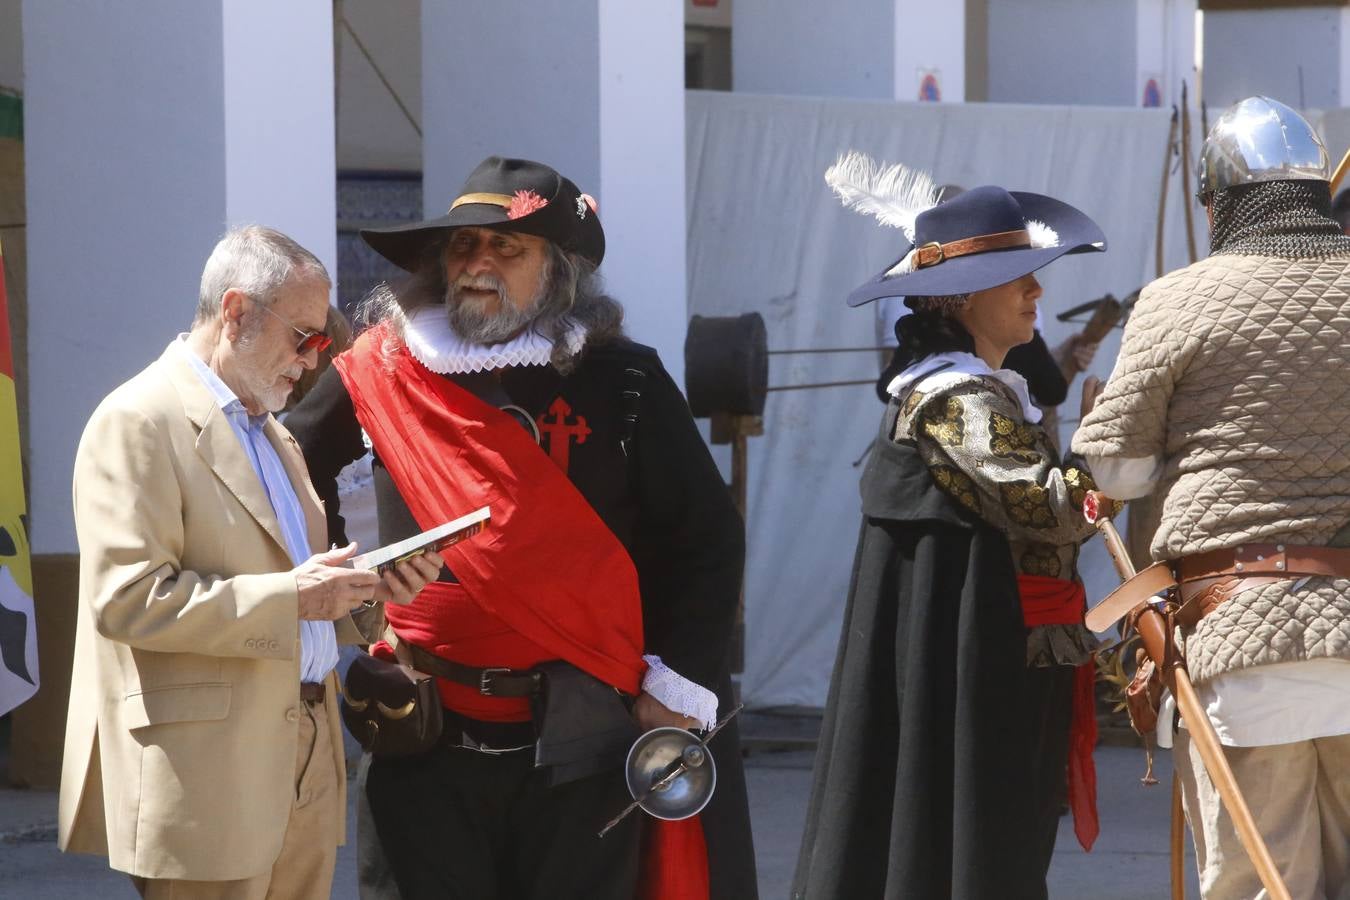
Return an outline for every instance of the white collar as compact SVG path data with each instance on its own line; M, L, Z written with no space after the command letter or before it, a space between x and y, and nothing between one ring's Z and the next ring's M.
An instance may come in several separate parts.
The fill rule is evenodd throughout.
M416 309L408 318L405 327L405 341L411 354L429 370L442 374L463 374L513 366L546 365L550 361L554 342L529 328L507 342L489 345L470 342L452 330L443 303ZM578 324L572 324L564 337L570 353L579 353L585 342L586 330Z
M967 352L950 352L926 357L908 367L888 384L887 392L894 397L899 397L906 388L912 385L927 392L941 389L967 376L993 377L1011 389L1019 400L1025 420L1031 423L1039 423L1042 417L1042 411L1032 403L1027 383L1024 377L1009 369L993 369L982 359Z

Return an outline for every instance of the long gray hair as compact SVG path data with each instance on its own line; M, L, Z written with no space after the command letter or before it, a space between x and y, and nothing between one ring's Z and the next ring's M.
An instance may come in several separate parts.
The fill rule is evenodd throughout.
M536 316L527 328L553 342L550 363L565 375L574 369L586 345L600 344L623 336L623 307L604 292L601 279L590 261L574 253L566 252L550 241ZM359 330L383 323L390 329L383 350L388 354L402 343L408 315L420 308L448 302L448 289L442 257L444 241L430 246L414 272L398 280L378 284L360 304L354 316ZM586 334L583 350L573 353L564 337L579 325Z

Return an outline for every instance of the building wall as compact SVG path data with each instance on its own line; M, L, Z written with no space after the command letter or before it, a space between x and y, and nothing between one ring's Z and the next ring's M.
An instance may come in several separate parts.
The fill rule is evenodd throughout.
M734 90L743 92L878 99L894 99L894 0L832 0L828 3L784 2L780 0L737 0L732 10L733 74Z
M994 0L988 4L988 100L996 102L1054 104L1139 105L1135 83L1136 3L1117 0Z
M424 3L421 32L424 59L437 53L442 64L423 71L423 104L456 111L455 116L426 117L424 147L435 148L441 159L426 161L424 183L426 214L441 213L457 194L465 176L488 155L544 160L573 180L583 190L599 196L599 110L595 103L600 78L597 33L598 3L572 3L565 0L509 1L519 20L530 22L528 29L504 22L502 8L509 0L486 3ZM552 82L541 81L536 75L545 64L569 74ZM560 40L558 35L591 34L590 40L577 43ZM594 87L576 89L576 96L587 98L576 104L571 92L577 84L576 75ZM530 60L529 65L513 66L510 59L517 54ZM529 106L517 99L531 97Z
M1296 108L1336 108L1344 102L1340 80L1343 63L1342 44L1346 12L1340 7L1302 7L1273 10L1206 11L1204 15L1204 96L1211 110L1220 109L1252 94L1266 94Z

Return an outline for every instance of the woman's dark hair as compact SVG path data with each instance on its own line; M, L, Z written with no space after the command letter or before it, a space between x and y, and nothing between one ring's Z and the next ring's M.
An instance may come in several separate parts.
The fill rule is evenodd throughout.
M956 318L940 310L918 310L897 320L895 331L898 342L898 357L905 368L927 356L950 352L975 353L975 343L972 336Z
M928 356L949 352L975 353L975 345L972 335L952 316L941 309L922 309L923 304L917 304L920 308L898 320L894 328L899 345L877 383L877 394L884 403L890 399L886 389L892 380L910 366Z

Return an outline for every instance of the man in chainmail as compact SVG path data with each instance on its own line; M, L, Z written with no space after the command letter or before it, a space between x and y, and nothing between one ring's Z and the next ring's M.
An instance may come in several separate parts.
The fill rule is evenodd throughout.
M1150 551L1156 560L1171 560L1179 582L1179 624L1190 675L1272 856L1293 897L1350 897L1350 613L1350 527L1350 372L1350 240L1331 216L1328 153L1307 122L1282 103L1259 96L1239 102L1218 120L1202 151L1198 188L1212 228L1210 256L1146 287L1127 326L1120 358L1100 400L1073 438L1105 493L1126 500L1159 491L1164 508ZM1174 749L1205 898L1235 898L1267 895L1182 721Z

